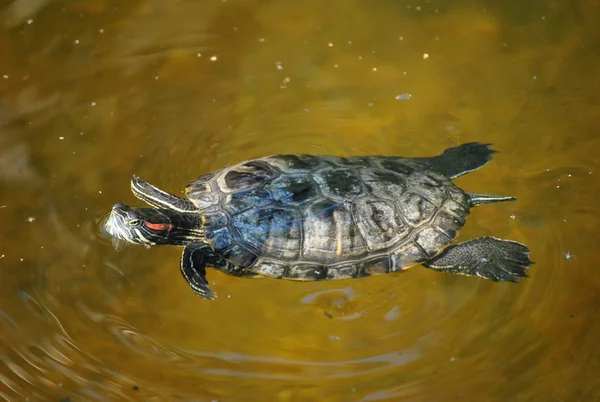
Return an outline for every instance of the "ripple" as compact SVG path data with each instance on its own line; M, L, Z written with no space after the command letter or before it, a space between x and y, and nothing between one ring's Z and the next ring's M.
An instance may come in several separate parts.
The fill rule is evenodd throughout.
M397 306L393 306L391 310L388 311L385 315L384 319L387 321L394 321L398 319L399 315L399 306L395 305Z
M311 304L317 306L322 309L325 316L331 319L335 318L345 320L352 320L359 319L363 314L359 311L355 311L358 307L357 303L353 301L355 297L354 290L350 287L346 287L346 288L312 292L302 298L300 303L307 304Z
M324 379L341 379L364 375L373 374L405 365L419 358L419 352L407 350L408 351L396 351L384 354L371 356L355 360L325 361L317 362L309 360L296 360L259 356L242 355L227 353L220 354L202 353L187 351L188 356L198 358L210 357L225 362L235 363L235 368L244 365L244 370L219 369L208 367L201 370L203 372L228 377L252 378L285 381L300 381L312 378L316 375Z

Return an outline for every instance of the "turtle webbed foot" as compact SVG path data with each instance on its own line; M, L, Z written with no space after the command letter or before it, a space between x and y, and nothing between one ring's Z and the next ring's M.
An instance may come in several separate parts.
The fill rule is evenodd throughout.
M185 247L181 258L181 262L180 266L182 275L194 293L205 299L213 300L217 298L217 293L210 289L210 287L206 278L206 267L208 258L210 254L206 252L210 250L210 247L206 245L198 243L194 243Z
M463 144L459 146L447 149L440 156L425 158L416 158L428 165L428 167L450 178L455 178L478 169L482 167L492 159L492 155L496 152L490 148L491 144L486 144L475 142Z
M426 267L441 271L450 272L463 275L478 276L495 281L505 281L518 282L520 277L527 277L526 271L533 263L529 257L529 249L523 244L513 241L499 239L492 237L481 237L451 246L446 249L440 254L424 264Z

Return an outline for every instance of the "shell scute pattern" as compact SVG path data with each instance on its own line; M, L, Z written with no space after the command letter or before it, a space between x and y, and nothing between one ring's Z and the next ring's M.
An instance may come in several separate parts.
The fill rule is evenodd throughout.
M271 184L270 187L273 194L273 199L282 201L282 202L294 205L298 205L315 199L320 196L316 183L306 174L297 174L295 175L283 175L274 180Z
M361 168L361 169L373 167L373 160L371 157L365 156L356 156L354 157L350 157L345 159L343 164L347 167L355 168Z
M292 174L295 172L305 173L315 169L323 164L323 159L311 155L297 154L286 154L282 155L278 155L262 158L274 166Z
M450 181L442 176L433 172L421 171L416 171L407 177L407 185L409 188L418 189L418 193L425 199L436 206L440 206L447 196L448 186L440 184L448 182Z
M237 266L244 268L250 267L254 264L258 257L256 253L248 249L247 245L242 246L243 242L242 243L239 239L235 239L236 243L231 247L227 249L220 251L224 258L228 260Z
M216 210L212 212L208 212L203 215L203 224L205 229L216 228L220 228L228 224L229 220L229 215L225 212L221 210Z
M401 242L401 246L393 251L391 257L390 257L393 263L394 270L401 270L416 263L424 261L427 259L427 255L423 249L414 241Z
M400 158L380 158L379 163L382 167L388 171L391 171L407 177L420 168L416 162L407 161Z
M358 178L355 170L347 169L341 169L329 168L317 172L313 174L314 179L321 188L321 190L325 196L331 199L351 201L352 200L363 192L363 188L362 181Z
M193 182L187 185L185 189L186 194L199 209L206 210L218 205L220 201L219 193L213 191L210 180L214 178L215 173L213 172L199 177Z
M224 192L230 192L248 189L258 187L272 180L279 175L279 171L268 164L260 160L255 160L242 163L228 169L226 171L217 181L221 190Z
M360 171L360 176L368 191L376 197L392 200L396 200L406 191L405 177L396 173L380 169L364 169Z
M458 230L464 225L465 221L464 219L451 214L444 210L440 210L436 215L432 223L432 226L443 232L452 240L456 235Z
M347 259L362 258L368 251L354 222L349 203L329 201L318 202L310 206L303 223L304 229L304 240L302 254L303 259L318 261L334 262Z
M191 183L187 188L188 197L203 211L205 233L215 250L236 265L270 276L307 280L362 276L396 271L425 260L436 254L456 236L456 231L464 224L468 208L467 196L444 176L424 169L418 162L401 158L373 157L320 157L304 155L276 155L232 166Z
M317 280L326 279L328 276L328 268L320 264L292 264L288 269L286 273L286 278L292 279L305 280Z
M410 229L406 224L394 206L390 201L382 200L375 200L368 198L364 198L357 201L354 206L354 213L356 225L370 252L382 250L389 248L394 244L398 243L401 239L407 235Z
M417 233L415 237L415 242L418 246L424 252L427 259L435 256L438 252L440 244L444 244L449 243L452 239L445 234L439 231L432 227L427 227Z
M391 260L389 256L385 255L377 259L370 261L365 262L364 266L363 275L376 275L383 274L391 272L395 270Z
M427 222L435 212L437 209L434 204L420 194L414 193L406 193L401 199L399 205L402 215L408 224L414 227L416 227L423 223Z
M221 227L220 229L214 230L206 230L207 238L211 243L213 247L217 250L226 250L230 248L234 245L235 240L231 231L226 227Z
M240 213L251 208L260 208L273 204L273 196L271 192L263 189L254 188L247 190L243 190L230 194L225 197L225 204L229 205L228 211L232 214Z
M250 209L233 217L232 222L232 227L239 233L239 237L256 252L261 255L265 255L288 260L294 260L299 258L301 245L301 231L300 222L296 216L295 211L291 210L274 208L266 208L262 209Z
M333 267L328 268L327 273L327 279L333 279L352 278L359 277L358 273L359 267L355 264L345 265Z
M267 276L271 276L277 278L281 278L285 277L288 270L290 266L290 262L278 260L280 261L265 258L261 258L256 261L255 267L253 269L258 273Z

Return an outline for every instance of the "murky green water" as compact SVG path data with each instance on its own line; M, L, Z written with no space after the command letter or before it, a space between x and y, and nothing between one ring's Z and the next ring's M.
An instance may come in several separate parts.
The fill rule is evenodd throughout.
M0 17L0 340L0 397L10 401L108 400L281 401L600 401L600 276L598 272L600 125L600 4L597 0L559 1L307 1L18 0L2 2ZM240 279L210 271L209 276L221 298L211 303L194 296L178 272L180 249L130 247L119 253L97 235L97 220L116 202L133 202L128 183L132 173L178 195L194 177L228 164L273 153L433 155L450 146L472 141L492 142L500 152L489 166L456 181L468 191L516 195L518 202L475 208L459 238L493 235L527 243L536 263L520 285L441 274L417 267L400 274L354 280L311 283Z

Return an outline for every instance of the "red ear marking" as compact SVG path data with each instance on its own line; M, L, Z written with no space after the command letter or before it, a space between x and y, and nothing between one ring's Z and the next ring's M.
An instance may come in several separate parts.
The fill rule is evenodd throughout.
M159 231L164 230L172 230L174 227L174 225L170 224L155 224L148 222L145 223L145 224L148 228Z

